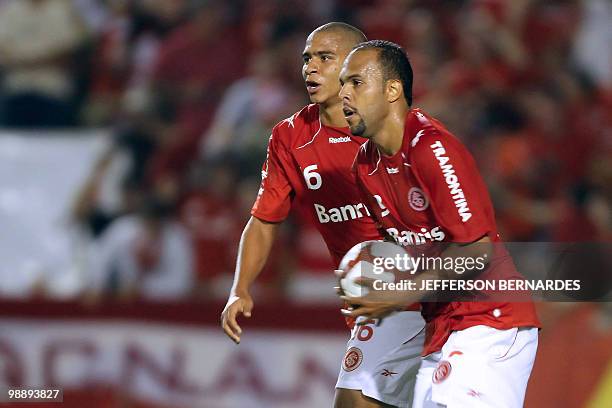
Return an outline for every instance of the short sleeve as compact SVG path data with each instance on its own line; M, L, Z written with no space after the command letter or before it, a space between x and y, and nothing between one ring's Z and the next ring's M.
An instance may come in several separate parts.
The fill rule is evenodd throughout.
M418 180L429 199L436 220L450 235L450 241L460 243L468 243L473 242L486 235L495 231L493 208L485 186L474 161L468 150L456 139L449 135L440 133L436 130L429 130L413 148L410 153L412 168Z
M287 175L287 171L291 168L291 161L286 146L280 143L278 131L274 130L270 138L268 146L267 156L262 168L262 179L259 191L251 212L253 216L268 222L279 222L284 220L288 215L291 207L291 203L295 194L293 188Z

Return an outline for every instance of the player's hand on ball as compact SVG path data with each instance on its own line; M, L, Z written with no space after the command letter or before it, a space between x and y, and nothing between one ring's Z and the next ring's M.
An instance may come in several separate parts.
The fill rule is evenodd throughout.
M242 333L242 329L238 324L236 319L239 313L250 319L252 310L254 305L251 297L247 292L239 294L232 294L228 300L226 305L221 315L221 326L228 337L233 340L236 344L240 344L240 337Z
M335 272L339 282L340 289L337 293L350 307L341 311L345 316L352 317L364 316L368 318L364 322L370 319L381 319L395 311L403 309L407 304L406 293L401 293L397 291L390 291L380 287L380 283L391 283L410 277L414 268L411 259L405 249L398 245L390 242L376 241L366 241L356 245L346 253ZM378 280L379 288L374 284Z
M349 308L340 310L344 316L355 318L362 316L367 317L361 322L366 322L370 319L379 319L379 323L383 318L396 311L403 310L407 304L404 296L400 296L394 291L378 291L372 290L374 279L363 277L354 280L357 284L369 289L366 295L361 297L345 296L340 296L341 299L350 304Z

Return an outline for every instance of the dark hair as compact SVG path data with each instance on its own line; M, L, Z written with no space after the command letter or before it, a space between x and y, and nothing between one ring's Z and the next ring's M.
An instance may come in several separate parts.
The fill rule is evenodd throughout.
M383 40L371 40L356 45L353 49L353 51L359 50L374 49L378 50L378 61L382 68L383 74L383 81L385 82L391 79L399 80L401 81L405 98L410 107L413 99L412 94L413 72L408 57L402 47L392 42Z

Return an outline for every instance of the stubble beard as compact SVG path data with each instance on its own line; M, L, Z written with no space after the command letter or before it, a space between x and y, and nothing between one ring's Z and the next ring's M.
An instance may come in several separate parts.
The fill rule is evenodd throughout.
M356 136L365 137L364 135L366 131L366 126L362 118L360 118L358 123L354 126L350 127L351 133Z

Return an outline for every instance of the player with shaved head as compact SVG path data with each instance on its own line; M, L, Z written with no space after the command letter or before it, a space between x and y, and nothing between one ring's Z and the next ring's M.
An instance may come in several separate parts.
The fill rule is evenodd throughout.
M251 212L252 216L244 229L240 243L234 281L228 301L221 317L221 324L226 334L236 343L240 343L242 330L237 321L237 316L251 317L254 302L249 292L251 285L264 266L280 224L287 216L294 202L302 206L312 218L327 245L336 266L351 247L363 241L383 239L359 192L351 167L355 156L363 140L351 134L344 116L340 90L339 75L344 59L355 45L367 39L361 31L345 23L332 22L317 28L307 37L303 55L302 72L308 94L312 103L274 127L269 142L267 158L263 166L261 187ZM360 325L354 325L340 369L334 404L336 408L411 407L412 394L424 339L424 322L417 310L403 310L386 319L377 327L367 319L360 319Z

